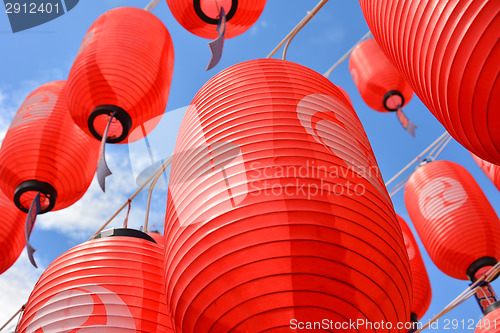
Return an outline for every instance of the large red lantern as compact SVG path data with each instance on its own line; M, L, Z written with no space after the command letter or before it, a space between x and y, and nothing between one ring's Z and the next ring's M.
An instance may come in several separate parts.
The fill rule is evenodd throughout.
M234 37L241 34L250 28L257 20L261 14L266 4L266 0L167 0L168 5L173 15L180 24L190 32L203 38L214 39L218 37L218 33L216 28L219 21L220 8L224 8L226 15L226 38Z
M22 333L41 332L74 332L81 331L98 333L103 332L173 332L170 320L166 313L166 303L163 280L163 256L162 247L158 246L149 236L139 231L128 229L106 230L95 239L76 246L63 254L54 261L41 276L29 298L17 332Z
M349 66L352 78L359 91L361 96L368 106L377 111L384 112L397 111L397 109L407 104L411 99L413 95L413 91L406 81L395 67L390 62L380 48L374 39L368 39L357 46L353 51L350 57Z
M462 167L455 163L447 161L435 161L420 166L411 176L406 186L405 193L405 201L408 212L421 239L431 258L439 269L449 276L464 280L470 279L475 281L477 272L484 272L485 267L493 266L500 258L500 222L493 208L471 175Z
M17 209L7 197L0 191L0 209L1 213L0 220L0 274L1 274L11 267L20 255L25 245L24 223L26 219L26 214Z
M421 319L427 311L430 305L432 297L432 290L428 274L417 243L410 228L404 220L398 214L398 220L400 224L409 258L412 276L413 285L413 300L411 309L412 313L412 320L417 321Z
M164 25L156 16L139 8L127 7L119 7L111 10L100 16L89 29L83 41L68 78L68 105L74 121L87 133L101 140L111 114L116 113L108 133L107 142L113 143L128 142L130 133L147 121L160 116L164 113L167 103L173 71L174 57L173 45L168 31ZM154 126L142 127L143 134L137 138L143 138Z
M403 74L418 96L453 137L466 148L480 157L494 163L500 163L500 132L497 127L500 122L500 90L499 69L500 49L498 41L500 37L500 5L498 1L481 1L467 0L453 1L431 0L426 1L412 0L360 0L361 7L371 31L384 52Z
M186 113L177 140L171 169L165 228L166 274L167 297L177 332L256 332L304 327L304 322L328 320L329 331L337 331L351 320L362 322L405 322L409 319L411 302L411 283L409 262L400 228L365 132L354 110L341 91L320 74L295 63L272 59L261 59L241 63L222 71L201 88ZM386 332L406 332L395 325ZM348 326L344 332L359 332ZM359 326L360 331L373 332Z
M490 308L486 311L485 316L476 326L474 333L500 333L500 302L495 302L497 303L492 304Z
M500 192L500 166L496 164L493 164L482 159L478 157L471 153L471 157L472 156L474 160L488 177L493 183L497 188Z
M67 109L66 90L66 81L55 81L41 86L28 96L16 114L8 130L0 150L0 187L9 199L14 201L17 207L23 211L27 212L36 194L41 192L41 213L66 208L81 198L91 183L96 169L99 146L98 142L89 137L75 125Z

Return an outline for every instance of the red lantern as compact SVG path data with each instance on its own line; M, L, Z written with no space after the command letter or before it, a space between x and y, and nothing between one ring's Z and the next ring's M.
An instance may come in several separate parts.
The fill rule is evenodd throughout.
M147 121L160 116L164 113L167 103L173 71L174 53L171 38L165 26L156 16L139 8L121 7L109 11L98 18L89 29L79 50L68 78L68 105L72 116L77 125L87 133L101 140L111 114L115 113L116 121L112 121L108 134L107 142L118 143L130 141L129 133ZM138 138L144 137L154 126L142 127L143 135Z
M418 96L453 137L466 148L480 157L494 163L500 163L500 132L497 127L500 122L500 90L499 70L500 49L498 42L500 38L500 6L498 1L478 1L470 0L452 1L430 0L426 1L414 0L360 0L361 7L371 31L384 52L405 77Z
M411 293L410 268L400 228L365 132L356 114L339 89L321 75L299 64L273 59L260 59L237 64L216 75L196 95L185 116L177 140L171 170L165 227L166 275L167 297L177 332L259 332L280 328L290 330L297 322L331 320L330 325L346 324L350 320L406 322L410 313ZM395 326L387 332L405 332ZM358 332L355 328L345 332Z
M11 267L20 255L25 245L24 223L26 219L26 214L17 209L12 203L4 194L0 192L0 210L2 213L0 217L0 274L1 274Z
M173 15L180 24L187 30L196 35L204 38L213 39L218 38L218 33L216 29L220 12L220 7L224 8L226 15L226 38L231 38L240 35L251 27L257 20L261 14L266 4L266 0L167 0L168 5Z
M412 313L412 319L416 321L420 320L427 311L430 305L432 297L432 290L427 271L424 263L417 243L410 228L404 220L398 215L398 220L401 227L410 262L411 271L413 279L413 300L411 309Z
M408 212L420 237L430 256L438 268L451 277L464 280L470 279L475 280L477 272L482 268L494 265L500 257L500 222L493 208L471 175L462 167L455 163L447 161L434 161L419 167L411 176L406 186L405 193L405 201Z
M474 333L500 333L500 302L495 302L497 303L492 304L491 308L487 312L484 317L476 326Z
M352 78L359 91L361 96L368 106L375 110L382 112L397 111L397 109L407 104L411 99L413 95L413 91L406 81L395 67L391 64L374 39L368 39L357 46L353 51L350 57L349 66Z
M16 114L7 132L0 151L0 187L9 199L14 201L17 207L23 211L27 212L36 194L41 192L41 201L42 213L52 210L59 210L70 206L82 197L91 183L96 169L99 146L98 142L90 138L75 125L67 110L66 91L66 81L56 81L43 85L28 96Z
M500 166L486 161L478 157L471 153L471 155L476 163L478 164L483 171L493 183L497 188L500 192Z
M173 332L170 320L166 314L166 306L163 279L163 257L162 248L153 242L151 238L142 232L129 229L106 230L95 239L74 247L56 259L41 276L29 298L27 305L19 326L18 333L33 332L72 332L81 331L98 333L107 331L120 332Z

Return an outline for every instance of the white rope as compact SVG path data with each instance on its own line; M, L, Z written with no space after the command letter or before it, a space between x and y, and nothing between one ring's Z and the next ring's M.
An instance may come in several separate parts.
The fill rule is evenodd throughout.
M146 186L148 184L155 178L160 174L161 175L166 167L167 167L171 164L173 155L171 155L171 156L167 158L163 164L149 177L133 195L129 198L127 200L113 215L113 216L106 221L92 236L89 240L93 239L96 236L119 214L123 209L129 205L129 204Z
M157 174L152 181L150 185L148 196L146 212L145 217L144 228L144 232L148 233L148 223L150 210L152 195L154 189L158 181L161 177L162 175L165 171L168 166L164 164L154 173L158 173ZM161 169L161 172L157 171Z
M298 31L297 32L297 28L299 30L306 24L310 21L310 20L328 0L321 0L314 8L312 11L308 12L306 16L288 33L285 37L271 52L266 58L271 58L289 39L294 37ZM286 55L286 51L284 51L285 56Z
M436 154L432 157L432 160L434 160L440 155L444 148L448 145L452 138L453 137L449 136L446 141L440 148Z
M151 0L151 2L143 9L149 12L152 12L154 10L161 0Z
M312 11L308 12L306 17L292 30L292 34L290 35L289 36L288 40L283 50L282 60L286 60L286 56L289 45L301 29L312 19L321 8L325 5L328 0L322 0L314 7Z
M371 36L371 32L369 31L352 47L326 72L325 72L324 76L327 78L330 76L333 71L334 70L344 61L349 57L355 48L357 46L361 43L367 39Z

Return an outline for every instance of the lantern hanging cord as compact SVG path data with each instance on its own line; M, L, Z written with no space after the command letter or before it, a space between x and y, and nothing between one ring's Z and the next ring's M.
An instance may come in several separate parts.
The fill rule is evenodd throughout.
M418 333L422 331L428 327L433 323L469 298L472 297L480 288L483 281L489 283L500 271L500 261L491 268L491 269L478 279L470 286L463 292L458 296L451 302L440 312L424 325L413 333Z
M148 196L146 212L145 217L144 228L144 232L148 233L148 224L150 208L153 190L157 183L160 178L165 171L168 166L164 162L156 172L155 171L156 175L150 185Z
M307 12L307 15L288 33L285 37L271 52L265 59L268 59L275 55L278 50L288 41L291 41L295 36L315 15L323 6L329 0L322 0L309 12ZM289 44L288 42L283 52L283 58L287 57L286 56L286 50Z
M8 326L11 321L15 319L15 317L19 315L19 314L25 310L26 304L23 304L20 309L18 309L14 315L13 314L9 320L1 327L0 326L0 331L1 331Z
M335 69L343 62L347 59L348 59L351 54L355 48L357 46L364 41L368 39L371 35L371 31L368 31L365 35L340 58L328 71L323 74L327 79Z
M444 143L443 143L435 155L430 157L433 161L438 157L447 145L448 145L452 138L450 134Z
M114 213L112 217L111 217L95 232L89 240L93 239L96 236L121 212L124 208L128 206L129 202L133 200L155 177L159 174L161 175L163 171L162 170L170 165L173 157L173 155L171 155L171 156L167 158L163 164L148 178L130 198L128 198L126 202Z
M152 12L154 10L161 0L151 0L148 4L144 9L145 10L149 12Z

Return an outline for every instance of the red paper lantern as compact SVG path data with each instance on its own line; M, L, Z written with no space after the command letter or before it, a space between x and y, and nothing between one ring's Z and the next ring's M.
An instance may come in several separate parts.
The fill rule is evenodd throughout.
M466 148L485 160L495 163L500 163L500 132L497 127L500 122L500 90L499 69L500 49L498 41L500 37L500 3L496 1L481 1L467 0L453 1L431 0L426 1L414 0L360 0L361 8L372 33L386 55L405 77L423 102L454 138Z
M102 15L92 24L83 41L68 78L68 105L74 121L88 134L101 140L110 116L114 111L116 120L110 126L107 142L114 143L122 143L144 137L159 121L159 117L164 113L167 103L173 71L174 57L173 45L168 31L162 22L153 14L138 8L128 7L119 7L111 10ZM142 129L144 133L140 137L129 138L130 133L147 121L158 117L155 124Z
M413 279L413 300L411 310L414 321L417 321L421 319L427 311L430 305L432 297L432 290L427 271L424 263L417 243L410 228L404 220L398 214L398 220L400 224L402 231L406 247L410 261L410 266Z
M21 333L66 332L82 331L99 333L104 332L173 332L170 320L166 313L166 303L163 280L163 257L162 248L153 242L150 237L139 231L128 229L105 230L97 239L86 242L71 249L56 259L41 276L29 298L17 332Z
M500 333L500 311L499 307L500 303L498 302L491 306L493 307L485 314L485 316L476 326L474 333Z
M377 111L384 112L397 111L398 107L402 107L410 101L413 95L413 91L401 74L387 58L374 39L368 39L357 46L353 51L350 57L349 63L349 67L352 78L359 91L361 96L368 106Z
M25 245L24 223L26 219L26 214L17 209L12 203L4 194L0 192L0 209L1 213L0 220L0 274L1 274L11 267L20 255Z
M500 166L486 161L478 157L471 153L471 155L476 163L478 164L483 171L493 183L497 188L500 192Z
M96 169L99 147L99 143L89 137L76 126L68 113L66 95L66 81L55 81L41 86L28 96L16 114L10 126L0 149L0 187L9 199L13 201L19 209L27 212L37 192L41 192L41 199L42 213L52 210L59 210L70 206L82 197L91 183Z
M411 176L406 186L405 193L405 201L408 212L419 235L431 258L439 269L449 276L464 280L470 279L474 281L476 273L482 268L494 265L500 257L500 222L493 208L471 175L462 167L455 163L447 161L434 161L419 167Z
M167 297L177 332L260 332L274 329L291 330L297 322L331 320L331 325L347 324L349 320L405 322L409 319L411 298L410 269L402 234L367 137L357 115L339 89L321 75L299 64L273 59L261 59L241 63L222 71L201 88L188 109L178 135L171 169L165 228L166 273ZM395 326L386 332L405 332ZM359 332L349 328L345 332Z
M266 0L167 0L168 5L173 15L180 24L187 30L196 35L204 38L213 39L218 38L218 33L216 29L220 12L220 7L224 8L226 15L226 31L225 38L231 38L240 35L249 29L257 20L260 16L266 4Z

